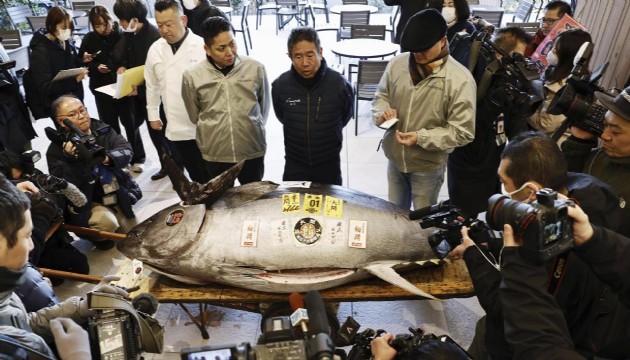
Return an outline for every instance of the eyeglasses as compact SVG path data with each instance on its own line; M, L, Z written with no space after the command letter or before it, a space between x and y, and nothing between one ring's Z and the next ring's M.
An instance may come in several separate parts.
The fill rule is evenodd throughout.
M83 106L77 110L73 111L68 114L61 115L57 115L57 117L62 117L73 118L75 119L80 117L78 116L86 116L88 113L87 109Z
M546 18L544 17L540 19L541 24L542 23L546 23L544 24L550 25L554 24L557 21L561 19Z

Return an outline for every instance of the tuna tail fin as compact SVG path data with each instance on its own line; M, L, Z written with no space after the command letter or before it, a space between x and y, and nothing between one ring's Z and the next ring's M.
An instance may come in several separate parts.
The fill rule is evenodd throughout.
M204 184L189 181L184 175L182 171L168 155L164 153L163 158L166 171L173 185L174 190L176 191L180 198L186 205L201 204L211 205L223 194L225 190L233 186L235 180L243 167L244 161L239 162L215 178Z
M364 269L383 280L393 285L397 286L414 294L434 300L440 300L420 289L398 274L392 267L401 263L397 262L373 262L364 267Z

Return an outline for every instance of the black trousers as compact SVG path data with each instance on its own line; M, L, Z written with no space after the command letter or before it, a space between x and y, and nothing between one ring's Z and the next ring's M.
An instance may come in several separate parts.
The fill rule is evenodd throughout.
M139 129L141 122L137 124L135 119L131 110L132 106L131 100L128 97L120 99L115 99L108 95L93 90L97 109L100 120L106 123L119 134L121 134L120 122L125 130L127 140L131 145L133 152L133 157L130 163L144 163L146 159L146 155Z
M187 170L191 180L201 183L207 183L211 178L208 174L203 158L196 142L196 140L185 140L183 141L171 141L175 155L180 159L182 165Z
M309 181L326 184L342 185L342 180L339 157L317 164L311 166L302 162L285 157L285 165L283 177L283 181Z
M171 142L165 137L165 132L167 125L167 120L163 109L163 105L160 106L160 116L163 123L162 130L155 130L151 128L146 107L146 91L139 89L137 96L129 97L133 105L131 107L132 113L136 121L137 126L141 126L142 122L146 122L150 138L157 151L160 162L162 168L164 168L162 157L164 153L168 154L169 156L173 156L173 150Z
M264 155L262 157L246 160L242 169L237 178L241 185L262 180L264 173ZM210 177L213 178L219 175L234 165L236 163L226 163L205 161L206 168Z

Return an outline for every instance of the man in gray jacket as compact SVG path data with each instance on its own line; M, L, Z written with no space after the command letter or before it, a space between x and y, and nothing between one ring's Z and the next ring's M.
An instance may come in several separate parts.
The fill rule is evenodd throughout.
M411 51L395 57L390 61L380 82L372 106L373 120L377 126L392 118L400 120L386 131L383 142L383 149L388 160L388 196L390 201L408 209L413 199L413 207L417 209L436 203L440 188L443 182L447 156L455 147L462 146L472 141L474 137L476 96L476 85L471 73L448 54L447 25L440 13L434 9L427 9L419 12L409 20L401 37L401 47Z
M213 178L240 161L246 160L238 179L241 185L261 180L264 173L264 157L266 149L265 127L270 105L269 86L265 68L261 63L250 58L238 55L232 27L229 21L222 17L211 17L204 22L201 29L204 40L207 61L200 62L183 73L182 94L190 120L196 127L196 139L210 177Z

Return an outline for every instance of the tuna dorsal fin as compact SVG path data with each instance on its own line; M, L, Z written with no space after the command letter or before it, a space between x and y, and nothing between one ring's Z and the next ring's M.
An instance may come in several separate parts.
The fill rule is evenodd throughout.
M397 262L373 262L364 267L364 269L383 280L393 285L397 286L414 294L435 300L440 300L435 297L421 290L398 274L392 267L392 266L400 264Z
M233 186L234 181L240 172L244 164L244 160L236 164L215 178L204 184L189 181L184 175L182 171L168 155L164 154L163 157L165 168L175 190L183 202L188 205L199 204L203 203L207 205L211 205L223 194L225 190Z

